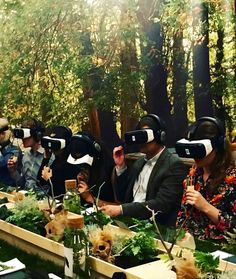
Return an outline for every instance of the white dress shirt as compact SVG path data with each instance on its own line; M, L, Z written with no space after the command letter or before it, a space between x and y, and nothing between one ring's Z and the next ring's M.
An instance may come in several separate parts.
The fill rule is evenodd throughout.
M146 199L146 194L148 182L153 168L164 149L164 147L160 152L155 155L155 156L148 160L146 158L146 162L141 171L135 182L133 189L133 202L144 202Z

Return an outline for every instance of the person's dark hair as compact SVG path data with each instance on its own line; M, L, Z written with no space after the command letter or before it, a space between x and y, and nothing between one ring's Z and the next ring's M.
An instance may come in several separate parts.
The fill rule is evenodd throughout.
M147 126L155 132L155 139L158 144L164 144L166 136L166 127L164 121L158 116L154 114L147 114L141 118L136 127L136 130L139 130L146 126Z
M27 120L24 120L21 126L21 128L27 128L31 129L31 134L35 141L39 142L40 141L42 137L45 132L45 127L43 123L43 122L40 121L35 119L36 118L31 118Z
M94 187L92 191L92 192L96 197L98 194L99 186L101 186L105 181L106 183L103 187L100 194L100 198L105 200L109 200L111 197L112 188L110 184L112 170L114 166L114 162L110 152L108 150L103 142L97 139L90 133L86 131L87 132L80 132L77 134L82 134L89 138L90 140L90 145L94 145L94 143L96 143L100 146L99 156L96 155L97 152L93 155L94 159L93 163L91 167L89 167L91 175L89 177L89 183L90 187L96 185L95 189ZM88 168L88 164L83 167Z
M224 141L224 146L219 148L215 147L216 155L210 167L210 170L212 178L209 191L213 194L217 186L224 179L227 168L231 165L232 161L232 153L231 146L230 142L226 139ZM205 120L207 121L202 121L196 128L192 137L191 140L203 139L207 139L214 140L218 137L221 136L220 133L219 128L214 122Z
M97 140L90 134L88 133L83 132L79 132L71 137L70 150L73 157L76 158L80 157L84 155L88 154L93 157L99 158L101 155L101 147Z
M45 129L45 128L44 124L40 121L37 120L33 118L29 118L31 119L24 120L22 123L21 127L24 128L36 129L41 130Z
M51 137L59 138L61 139L65 139L67 143L69 142L72 136L72 132L70 128L65 126L59 125L55 125L51 127L51 134L48 135Z
M56 152L54 152L54 154L56 158L61 158L57 162L58 165L63 164L67 159L69 155L68 143L69 143L72 136L72 132L70 128L65 126L59 125L55 125L53 126L48 128L47 132L48 136L52 137L53 138L65 139L66 141L66 147Z
M165 130L166 128L164 123L157 115L155 118L153 114L149 114L142 117L136 127L137 131L138 130L142 128L147 125L148 126L152 129L157 131L161 129L161 130Z

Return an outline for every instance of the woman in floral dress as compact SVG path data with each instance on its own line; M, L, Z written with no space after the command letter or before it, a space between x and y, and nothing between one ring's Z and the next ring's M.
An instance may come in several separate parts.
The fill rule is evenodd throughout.
M207 139L211 140L212 149L209 154L202 158L193 158L195 162L194 166L190 169L189 174L183 183L184 189L184 194L181 209L178 215L178 226L182 225L184 229L188 231L200 239L223 239L226 232L236 228L236 169L232 159L232 154L230 142L225 138L225 133L218 119L207 117L203 117L195 122L188 135L189 142Z

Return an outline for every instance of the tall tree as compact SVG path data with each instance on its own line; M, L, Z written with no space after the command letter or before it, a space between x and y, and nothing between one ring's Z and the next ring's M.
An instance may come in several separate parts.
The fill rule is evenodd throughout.
M84 126L88 119L92 119L90 129L97 136L101 136L109 146L112 141L119 142L118 134L122 134L133 126L134 121L145 112L158 114L167 122L168 145L172 145L180 135L175 136L175 126L177 133L182 133L186 124L186 95L187 97L187 114L191 122L194 118L193 91L195 98L196 117L213 114L212 97L215 107L215 113L222 118L224 113L228 127L231 131L235 126L235 13L233 0L227 1L206 0L193 8L188 0L165 1L161 0L91 0L73 0L69 1L59 0L26 0L10 0L1 2L0 9L0 91L1 113L15 123L21 118L31 115L42 119L48 125L56 123L68 125L75 131ZM178 22L187 17L188 21L180 26ZM217 20L225 17L221 24ZM121 13L127 7L128 13ZM194 25L190 24L194 15ZM112 140L108 137L112 134ZM210 8L208 13L208 3ZM214 5L217 9L213 10Z
M223 23L220 19L217 29L217 37L216 50L215 71L214 82L212 83L213 95L215 103L215 106L216 116L223 120L225 119L226 115L225 116L226 113L223 100L223 95L224 89L226 85L225 72L225 70L222 64L223 63L224 53L224 30L222 24Z
M186 131L188 126L187 107L186 84L188 77L185 61L185 53L183 47L183 34L182 30L178 30L174 35L173 41L173 84L172 88L173 96L173 107L174 111L173 116L173 121L174 123L176 140L177 140L183 137Z
M134 16L128 6L124 3L122 7L121 16L121 30L122 30L120 46L121 77L121 88L120 86L121 94L120 112L121 128L121 135L123 136L125 132L133 129L137 123L138 118L136 109L138 104L139 89L140 89L138 77L139 68L137 55L136 40L135 23Z
M162 1L152 1L151 3L147 0L139 0L139 9L138 16L140 23L147 38L146 46L142 46L143 55L148 58L149 62L149 66L147 72L147 77L145 81L145 87L146 103L143 108L149 113L153 113L158 115L165 121L167 129L167 136L166 145L172 145L174 144L172 136L173 131L172 127L171 108L171 104L167 92L167 71L164 64L163 59L163 40L162 27L160 21L157 22L153 20L154 17L159 18L159 7L162 3Z
M208 3L199 1L200 2L195 2L193 9L193 23L194 33L196 37L195 42L193 49L193 82L194 94L195 114L196 118L206 115L211 116L213 115L213 107L212 98L210 90L210 78L209 55L209 47L208 49L209 41L209 33L208 10Z
M100 139L111 151L114 146L119 144L120 142L116 127L115 119L113 109L114 102L107 95L107 100L105 96L108 93L113 96L112 89L116 80L113 77L112 69L110 69L110 64L109 57L111 50L108 45L108 40L109 36L104 32L106 24L110 19L107 13L107 9L104 9L108 4L102 1L94 6L95 7L87 6L90 8L85 23L85 27L82 36L83 51L81 53L82 56L88 59L89 65L89 70L82 76L85 82L83 92L84 90L85 104L87 105L88 119L87 127L94 136L98 139ZM101 13L99 14L95 14L96 18L93 18L96 7ZM92 30L90 27L92 25L98 27ZM109 22L107 26L111 26ZM83 127L86 128L86 123ZM95 37L97 45L95 44Z
M235 32L235 13L230 7L230 0L226 6L226 2L213 2L210 8L210 28L211 34L215 34L215 36L211 35L211 48L215 50L211 65L211 70L212 80L211 84L213 100L215 105L215 115L222 120L228 127L228 133L231 139L234 128L235 118L232 114L232 111L235 111L235 102L232 98L232 92L235 92L235 45L235 37L236 33L233 34L233 29Z

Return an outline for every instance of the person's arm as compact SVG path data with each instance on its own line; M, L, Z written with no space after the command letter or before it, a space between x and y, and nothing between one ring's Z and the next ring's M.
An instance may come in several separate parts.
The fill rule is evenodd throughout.
M102 207L106 205L115 205L120 204L120 201L124 201L127 183L126 174L127 166L126 168L124 150L122 146L119 146L114 148L113 153L113 158L115 165L114 169L110 175L112 177L110 177L108 185L113 188L114 201L109 201L99 198L99 199L92 194L86 181L82 181L77 177L79 190L81 198L83 198L87 203L91 203L92 204L97 203L97 207ZM104 182L107 183L107 181Z
M111 175L111 181L115 198L115 200L119 203L124 202L125 198L126 191L128 183L129 176L128 174L128 170L126 165L125 158L124 150L122 146L119 146L114 148L113 153L113 158L115 165Z
M220 211L215 207L209 203L207 201L201 194L201 193L195 190L191 189L187 189L186 194L186 203L190 204L196 208L201 211L216 225L219 223L219 215Z
M110 217L114 217L118 216L123 215L123 212L122 205L117 205L105 204L100 207L100 208L102 212L110 216Z
M116 202L104 201L106 200L99 199L94 196L93 195L89 190L89 188L88 184L84 181L80 181L78 186L78 190L80 194L81 198L83 198L87 203L91 204L95 204L95 202L98 207L101 207L105 205L113 205L117 204Z
M159 169L158 172L163 171L163 175L159 173L159 176L158 180L153 181L153 187L157 188L156 183L160 183L159 190L155 192L155 195L153 195L153 198L141 203L137 202L124 203L120 206L105 206L101 209L107 214L114 217L119 215L130 216L136 218L147 219L151 217L151 212L147 208L147 206L155 212L155 213L159 211L163 214L167 214L176 209L176 216L177 214L177 209L181 202L182 196L183 191L182 182L186 174L186 170L182 163L178 160L171 160L167 162L168 168L164 170Z
M11 176L11 177L15 182L17 186L24 187L25 183L25 180L23 176L18 170L18 158L16 156L12 156L8 159L7 163L7 167Z
M48 158L44 158L42 161L42 162L37 175L37 179L40 180L42 177L42 172L45 166L46 167L47 167L49 162L49 159Z
M144 202L126 203L122 205L123 215L128 216L132 216L138 218L146 219L151 217L151 212L147 208L147 207L154 211L155 213L159 212L162 214L168 214L175 210L177 216L177 209L181 202L183 191L182 182L186 174L185 169L182 163L178 160L172 161L172 159L165 159L170 161L164 162L169 167L162 169L160 165L156 171L158 172L157 175L158 178L152 181L154 189L159 189L153 192L153 198L149 198Z
M11 154L7 153L9 154L5 154L3 155L0 150L0 168L3 168L7 166L7 163L11 156Z

